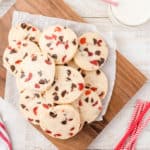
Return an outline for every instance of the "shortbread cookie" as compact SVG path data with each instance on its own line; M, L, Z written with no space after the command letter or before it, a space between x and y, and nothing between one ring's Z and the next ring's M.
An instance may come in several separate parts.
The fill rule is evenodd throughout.
M58 64L63 64L67 62L72 59L76 52L77 51L78 43L76 34L70 29L66 27L63 27L59 25L55 26L52 26L45 30L44 31L41 36L40 39L39 44L43 52L47 52L48 53L55 59L57 65Z
M99 115L102 110L102 106L101 101L97 94L90 89L88 89L86 88L80 98L73 103L74 106L79 108L79 111L81 116L85 123L90 123L94 121Z
M28 89L38 91L43 91L47 89L47 88L51 86L51 85L54 80L55 71L55 67L53 59L50 56L41 54L33 54L32 56L27 58L21 65L21 69L20 73L17 74L17 83L18 87L23 87L21 88Z
M41 104L41 101L36 100L32 101L28 101L28 103L25 102L27 101L22 101L21 99L20 103L19 108L20 106L20 110L23 115L27 120L33 124L39 125L40 120L39 119L37 113L38 109Z
M76 54L74 58L76 64L83 69L86 70L90 71L99 69L104 63L106 60L108 56L108 47L107 47L105 42L104 41L98 34L94 33L84 33L79 39L79 49Z
M87 71L83 70L74 63L74 61L70 61L68 64L68 66L70 66L74 68L81 73L81 74L85 81L85 86L90 88L98 94L101 100L103 100L105 97L108 91L108 80L104 72L99 69L95 71Z
M39 53L40 51L40 50L37 45L29 41L23 40L25 41L21 41L18 45L16 45L14 49L13 47L9 46L5 49L3 57L3 64L6 69L11 73L14 75L16 75L20 70L20 65L27 57L32 55L34 53Z
M19 106L20 110L23 114L25 118L29 121L34 124L39 125L40 120L39 119L37 112L38 112L38 109L42 102L44 102L44 100L41 94L41 93L29 90L22 90L21 92L20 90L20 95Z
M39 111L38 113L39 107L44 107L46 109L52 108L53 104L47 102L45 98L43 96L43 92L39 92L28 90L23 90L25 89L21 90L21 88L19 91L20 95L19 106L20 110L23 114L26 119L33 124L39 125L40 120L39 119Z
M36 43L37 45L39 40L40 34L40 30L36 27L30 24L26 23L21 23L17 25L12 27L10 30L8 37L9 45L14 46L12 47L17 46L15 45L19 43L23 40L31 40L29 41Z
M63 139L67 139L72 137L78 133L79 132L80 124L80 117L79 112L70 105L58 105L48 109L47 109L43 107L40 108L39 111L40 125L44 132L48 134L50 136L56 138Z
M83 71L82 69L81 73L83 77L84 75L84 78L86 86L87 87L91 88L94 92L96 92L101 100L104 99L108 91L108 80L106 76L103 71L102 72L99 68L99 70L93 71Z
M72 68L73 67L62 66L58 66L56 67L56 71L55 82L53 84L52 88L49 88L51 89L47 91L48 96L49 94L49 99L54 101L54 103L59 104L63 104L70 103L77 99L82 93L84 88L84 80L79 72Z

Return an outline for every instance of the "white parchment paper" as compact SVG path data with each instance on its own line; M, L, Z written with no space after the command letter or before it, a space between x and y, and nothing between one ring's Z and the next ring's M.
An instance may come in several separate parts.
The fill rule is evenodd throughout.
M16 1L17 0L0 0L0 17L2 17L9 9Z
M92 32L99 32L102 37L104 38L107 43L109 47L109 55L108 60L105 64L102 69L105 73L107 76L109 83L109 88L108 93L106 97L103 101L103 110L101 114L97 119L98 120L102 120L102 117L105 113L111 97L115 81L116 71L116 53L115 48L116 50L116 45L113 37L113 33L109 30L103 26L97 28L96 26L89 24L85 23L81 23L67 20L55 18L52 18L39 15L32 15L28 13L21 12L15 11L17 12L14 12L12 24L13 25L17 24L21 22L27 22L32 24L38 27L42 30L47 27L51 25L55 25L58 24L69 27L75 31L78 36L79 36L83 33L91 31ZM19 96L18 93L16 85L15 78L7 72L7 76L5 90L5 98L8 102L12 103L18 110L17 104L18 105ZM26 128L25 147L26 147L30 150L35 150L35 147L39 147L39 150L49 150L51 149L47 147L43 147L47 145L41 142L38 142L34 139L40 139L40 136L35 134L34 130L28 126ZM15 126L17 127L17 123ZM25 150L27 149L23 149L21 150ZM43 141L46 142L48 141Z

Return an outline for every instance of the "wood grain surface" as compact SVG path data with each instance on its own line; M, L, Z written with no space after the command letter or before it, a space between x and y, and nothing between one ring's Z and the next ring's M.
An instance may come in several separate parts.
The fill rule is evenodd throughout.
M88 146L94 139L104 128L114 117L121 109L130 99L141 87L145 82L146 80L145 76L141 73L125 58L118 52L117 53L117 69L115 86L113 92L110 104L109 105L108 110L105 116L104 115L104 120L100 122L95 122L89 125L86 125L82 131L76 136L68 140L57 140L53 138L51 138L45 135L48 139L54 143L60 150L83 150L87 148ZM5 80L6 76L5 75L5 70L2 66L2 57L4 48L7 46L7 40L8 32L10 28L11 24L12 14L14 10L19 10L24 11L35 14L40 14L48 16L56 17L73 20L76 21L84 22L84 20L73 11L72 11L70 7L61 0L17 0L16 4L14 5L4 17L0 19L0 88L1 88L0 92L0 96L4 96Z

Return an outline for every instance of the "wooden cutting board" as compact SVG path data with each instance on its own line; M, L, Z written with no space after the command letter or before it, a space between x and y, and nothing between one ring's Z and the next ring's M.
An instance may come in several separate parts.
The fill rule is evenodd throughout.
M113 92L110 104L109 105L108 110L105 116L104 115L104 120L100 122L95 122L89 125L86 125L82 131L76 136L68 140L62 141L63 140L58 140L45 136L51 141L61 150L83 150L87 148L88 146L94 139L105 127L114 117L130 99L142 86L145 82L146 80L145 76L141 73L125 58L118 52L117 53L117 69L115 86ZM2 57L4 48L7 46L7 37L11 22L12 16L13 11L16 10L24 11L35 14L40 14L48 16L63 18L72 20L76 21L85 22L82 18L73 11L71 9L67 4L65 4L63 0L17 0L16 4L14 5L4 17L0 19L0 90L0 96L3 96L4 92L5 78L6 78L5 74L5 70L2 66Z

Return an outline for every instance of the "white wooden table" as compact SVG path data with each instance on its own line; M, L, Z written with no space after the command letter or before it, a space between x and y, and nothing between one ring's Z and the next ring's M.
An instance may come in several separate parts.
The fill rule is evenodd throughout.
M115 37L117 45L117 49L125 56L141 71L150 79L150 22L145 25L139 27L133 28L126 28L113 24L109 18L108 11L108 5L103 2L100 0L65 0L69 5L85 19L90 23L92 23L98 26L102 24L107 26L109 30L113 30L114 32ZM89 149L107 150L112 149L123 135L127 127L128 122L132 112L136 99L140 98L146 100L150 99L150 82L148 81L132 100L131 102L127 104L124 108L115 118L105 129L90 146ZM142 133L139 138L138 141L137 145L137 149L142 150L146 150L150 149L150 124Z

